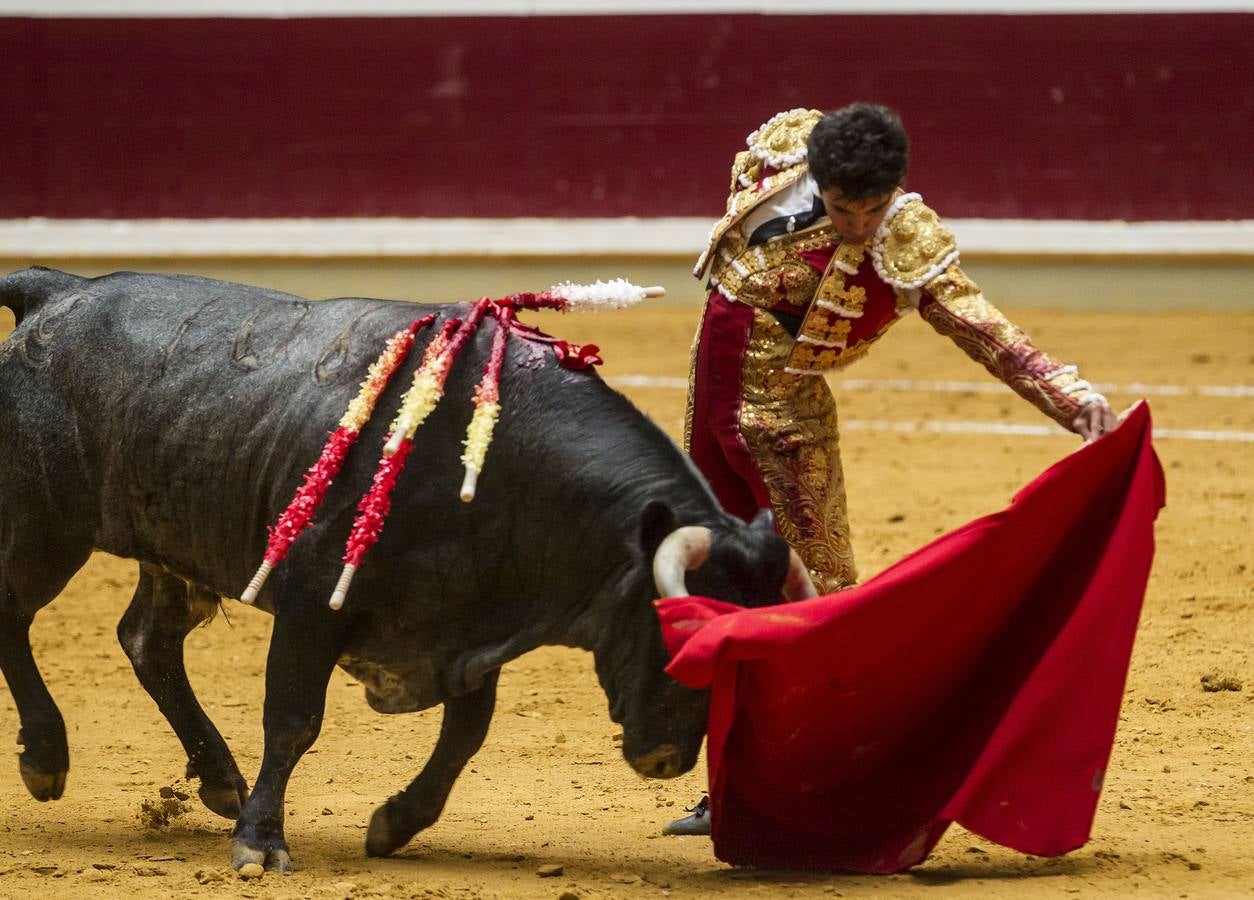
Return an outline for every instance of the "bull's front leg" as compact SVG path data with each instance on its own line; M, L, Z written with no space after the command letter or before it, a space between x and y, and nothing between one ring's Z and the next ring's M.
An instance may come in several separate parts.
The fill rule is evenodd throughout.
M344 614L332 612L325 608L286 608L280 601L267 659L266 686L263 721L264 749L261 769L234 829L231 841L232 864L237 870L249 863L257 863L269 870L284 872L291 870L290 856L284 833L284 801L287 782L298 760L313 744L321 728L328 681L344 644Z
M493 714L499 669L484 676L482 685L472 692L446 701L440 735L433 753L420 773L406 789L393 796L373 813L366 840L366 853L371 856L385 856L407 843L415 834L431 825L439 818L454 783L467 763L483 744Z
M69 763L68 748L64 721L35 664L29 640L32 617L12 608L15 604L5 585L0 584L0 667L18 708L21 723L16 742L23 747L19 757L20 774L30 794L41 802L60 798L64 790Z

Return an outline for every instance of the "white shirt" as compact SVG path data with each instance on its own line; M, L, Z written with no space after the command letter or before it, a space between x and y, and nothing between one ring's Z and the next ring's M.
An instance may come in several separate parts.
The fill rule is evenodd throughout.
M742 219L738 226L747 241L761 225L778 218L797 217L810 214L819 193L817 186L812 176L807 172L804 177L798 179L787 187L771 196Z

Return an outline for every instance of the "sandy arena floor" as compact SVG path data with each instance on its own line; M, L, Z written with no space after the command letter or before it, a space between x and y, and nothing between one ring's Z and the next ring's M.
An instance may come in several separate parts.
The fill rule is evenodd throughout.
M110 897L589 897L966 896L1027 898L1064 896L1233 897L1254 895L1254 590L1251 517L1254 495L1254 313L1095 314L1015 309L1012 316L1044 346L1100 383L1178 386L1149 397L1159 429L1244 433L1246 441L1161 437L1156 444L1168 474L1168 506L1159 520L1159 551L1143 614L1117 744L1090 845L1063 858L1041 860L1002 850L955 827L928 862L903 876L866 877L735 870L715 860L705 838L660 838L659 827L703 793L704 767L670 783L642 781L622 762L589 655L562 649L539 650L506 667L492 733L457 785L442 819L391 860L367 860L361 847L371 810L416 773L439 731L439 711L389 718L373 714L347 674L333 677L323 735L290 782L287 830L298 872L243 883L228 866L227 823L193 802L164 828L144 822L143 805L159 803L163 786L182 790L183 750L135 678L113 634L135 581L135 563L97 555L35 624L35 653L69 726L72 766L64 799L42 806L27 796L14 762L0 768L0 896ZM1077 445L1073 437L880 430L879 422L1044 423L1034 411L1009 393L844 386L835 378L845 431L843 441L856 546L864 578L940 533L1004 505L1016 489ZM260 763L262 668L271 619L231 601L222 616L187 641L191 679L250 779ZM573 340L595 340L605 351L604 375L684 378L696 307L665 306L588 318L542 318L542 327ZM991 383L987 375L919 321L907 320L846 377ZM625 390L673 436L680 435L684 391L666 383ZM15 736L19 724L9 692L0 689L0 735ZM1243 689L1206 692L1201 679L1212 673L1235 675ZM1121 409L1137 398L1134 390L1108 391ZM1199 388L1244 385L1244 397ZM538 868L560 864L558 876L539 878Z

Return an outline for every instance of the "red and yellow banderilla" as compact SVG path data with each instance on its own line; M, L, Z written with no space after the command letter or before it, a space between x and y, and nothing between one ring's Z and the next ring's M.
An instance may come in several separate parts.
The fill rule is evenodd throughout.
M304 481L276 523L269 528L269 539L262 563L239 598L246 603L254 602L271 571L286 555L293 542L308 525L334 479L340 471L349 451L372 414L379 397L412 348L417 332L435 320L432 314L413 322L390 338L384 350L370 367L358 393L327 440L318 459L307 471Z
M412 446L415 433L439 403L456 357L487 315L497 320L491 350L473 397L475 408L463 443L462 462L466 470L459 496L465 502L472 501L500 411L500 382L508 337L518 309L548 309L569 310L617 308L666 293L661 287L640 288L621 279L589 285L561 284L539 293L517 293L495 302L484 296L463 320L449 319L427 347L389 431L370 489L360 500L343 558L344 566L328 604L335 610L342 607L353 576L371 546L378 540L390 508L391 496ZM417 331L435 321L430 314L394 335L370 369L366 379L283 514L271 528L264 560L239 599L253 603L270 573L310 521L372 413L384 388L412 347Z

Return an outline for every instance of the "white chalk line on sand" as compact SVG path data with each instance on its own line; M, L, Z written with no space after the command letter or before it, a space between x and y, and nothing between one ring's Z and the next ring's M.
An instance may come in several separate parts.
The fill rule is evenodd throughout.
M1009 388L1000 383L947 380L881 379L839 379L835 383L839 389L852 391L874 390L967 393L993 393L1008 392ZM1109 393L1142 396L1187 396L1191 395L1234 398L1254 397L1254 385L1208 385L1194 386L1133 383L1128 384L1094 383L1094 389ZM679 377L639 375L623 375L608 379L611 384L622 387L646 387L686 389L688 380Z
M1074 436L1058 426L987 422L859 420L855 419L841 422L841 428L847 431L888 431L910 433L968 433L1025 436ZM1254 432L1224 431L1162 428L1155 426L1153 432L1155 438L1229 442L1254 442Z
M853 420L842 421L842 429L854 431L890 431L908 433L964 433L1024 436L1047 436L1070 435L1065 430L1053 425L950 421ZM1009 391L1004 385L994 383L951 381L920 381L908 379L845 379L835 382L843 390L878 390L989 393ZM1254 396L1254 385L1211 386L1149 385L1136 383L1129 385L1094 384L1097 389L1114 394L1132 394L1140 396L1186 396L1245 397ZM1254 442L1254 432L1154 427L1154 437L1162 439L1177 439L1216 442ZM624 375L606 379L614 387L687 389L687 379L667 376Z

